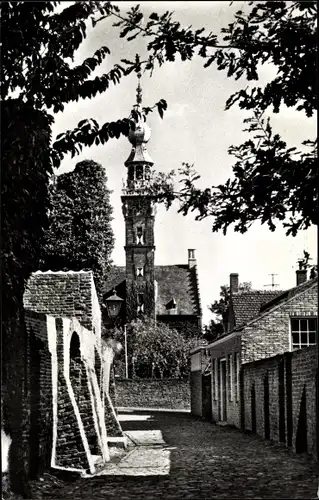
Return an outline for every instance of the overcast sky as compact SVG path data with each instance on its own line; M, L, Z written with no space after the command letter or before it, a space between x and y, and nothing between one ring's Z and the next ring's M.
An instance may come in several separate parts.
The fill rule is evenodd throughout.
M229 146L239 144L248 137L242 132L245 114L235 106L229 111L224 110L226 100L236 90L243 87L248 82L229 79L213 65L204 70L202 58L195 58L190 62L180 62L168 63L156 70L151 78L147 74L142 77L143 101L144 106L152 105L163 97L169 105L162 121L156 111L147 118L153 134L147 147L157 170L167 172L173 169L177 170L183 162L193 163L201 176L200 187L207 187L224 182L232 175L231 169L235 159L226 153ZM167 211L161 205L157 213L155 227L155 264L187 264L187 248L196 248L196 253L204 323L208 323L211 316L208 307L219 295L220 286L229 282L229 273L238 272L240 281L251 281L253 288L265 290L272 281L271 273L276 273L275 280L281 290L294 286L298 258L302 257L304 249L309 251L314 259L317 255L317 233L315 228L302 232L295 238L286 236L283 229L279 228L273 233L265 226L255 223L246 234L242 235L229 230L226 236L211 231L212 220L195 221L193 215L183 216L177 213L176 207ZM125 162L130 152L130 144L125 137L118 140L114 139L105 145L86 148L79 157L64 159L58 174L72 170L76 163L84 159L91 159L102 164L105 168L108 178L108 186L112 190L111 201L114 208L113 228L116 240L113 258L115 265L125 265L124 245L125 241L124 223L120 199L123 179L126 175ZM68 104L63 113L57 114L53 132L57 134L76 126L81 119L94 117L100 124L117 119L127 117L135 101L137 81L135 73L125 78L117 85L95 98ZM160 14L168 10L174 10L176 19L186 26L192 25L194 29L204 27L215 33L232 21L234 12L245 6L245 2L198 2L141 2L145 16L155 11ZM97 23L94 31L90 26L87 38L77 53L76 64L103 45L109 46L111 53L98 70L97 75L106 72L123 58L133 59L136 53L145 53L145 39L139 39L129 43L118 38L110 19ZM290 109L282 109L279 115L272 116L274 130L280 133L290 146L299 146L304 139L316 137L316 118L310 119ZM260 72L262 84L274 74L271 67L262 67ZM120 2L122 13L135 2Z

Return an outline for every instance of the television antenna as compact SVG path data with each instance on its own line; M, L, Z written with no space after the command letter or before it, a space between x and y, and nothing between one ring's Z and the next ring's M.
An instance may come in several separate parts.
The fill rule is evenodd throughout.
M278 274L272 273L268 274L272 277L272 281L271 284L266 284L263 286L267 287L269 286L273 288L274 288L280 285L277 283L275 283L275 281L274 277L277 276L278 276Z

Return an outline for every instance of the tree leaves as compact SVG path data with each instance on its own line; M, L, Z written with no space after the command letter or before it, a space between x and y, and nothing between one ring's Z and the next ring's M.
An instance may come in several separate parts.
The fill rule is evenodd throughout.
M145 318L145 320L137 320L131 323L128 327L128 343L129 359L134 361L134 371L133 376L141 377L160 378L168 377L173 378L181 378L187 376L189 372L189 351L192 345L191 335L186 339L181 333L165 324L160 322L156 323L149 319Z
M110 192L107 187L107 179L104 168L92 160L86 160L77 164L73 172L57 176L55 184L50 188L51 202L51 209L49 219L50 225L45 237L45 243L41 266L41 270L93 270L95 282L99 297L102 297L104 284L111 260L111 255L114 245L114 237L111 224L113 210L110 204Z
M316 187L317 169L316 165L317 149L317 141L308 141L304 144L310 149L305 152L298 151L295 147L287 148L287 144L282 140L278 134L273 134L269 119L265 119L260 113L255 112L254 116L244 121L248 124L247 131L254 134L254 138L238 146L229 147L229 151L237 160L233 168L234 179L229 179L225 184L208 189L201 190L195 187L195 181L199 178L190 166L182 172L181 182L183 186L176 197L181 201L179 211L185 215L191 210L197 212L196 219L200 220L211 215L214 219L212 230L217 231L222 230L225 234L229 226L234 224L234 230L244 234L254 221L260 220L262 224L266 223L271 231L276 230L276 221L280 221L287 230L287 235L295 235L302 229L306 229L312 224L317 224L318 193Z
M317 180L314 151L306 154L289 147L278 135L273 133L270 121L263 118L263 113L269 108L275 113L279 113L283 104L311 117L317 108L317 93L315 89L317 66L317 22L316 18L317 6L314 2L251 2L249 9L244 8L236 13L233 21L221 30L222 40L202 29L194 31L189 27L184 29L178 21L173 20L173 13L167 11L162 17L152 13L141 34L148 38L149 58L143 63L146 70L152 71L156 63L160 66L166 61L175 61L177 54L183 61L190 60L197 54L204 59L204 67L209 68L214 63L219 71L226 71L227 77L238 80L244 76L248 82L258 81L260 67L265 64L271 64L277 72L274 78L263 87L247 85L228 98L225 109L229 109L236 104L240 109L252 110L253 114L249 120L244 120L248 126L247 130L253 137L238 146L231 146L228 152L236 158L233 168L234 179L230 179L223 185L201 190L195 187L196 176L189 172L180 172L182 186L177 193L168 182L166 197L162 190L158 198L171 207L172 200L178 198L180 202L180 212L187 216L189 211L195 212L197 221L209 216L214 217L213 230L226 232L229 225L234 224L234 230L244 233L256 219L274 231L278 220L285 225L288 234L296 235L298 231L318 222L315 210L318 198L316 190ZM132 19L122 19L121 27L130 31L140 30L139 26L133 26ZM158 110L161 117L163 108L159 105ZM309 200L313 200L315 204L309 204Z

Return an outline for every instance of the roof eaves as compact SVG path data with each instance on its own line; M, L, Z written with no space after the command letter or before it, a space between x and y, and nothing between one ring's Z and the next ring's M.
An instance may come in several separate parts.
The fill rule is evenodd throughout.
M272 309L273 306L281 304L285 299L289 300L291 298L298 296L299 293L301 293L309 288L316 282L318 278L316 277L311 280L307 280L307 281L295 287L289 289L285 291L270 301L264 304L261 308L261 312L265 312L265 313Z
M206 349L210 349L218 345L223 343L225 341L235 337L239 335L240 333L239 329L238 331L234 329L235 330L233 330L227 334L218 338L214 341L206 346Z
M306 282L308 286L301 286L306 284L304 283L285 292L277 298L282 297L282 299L271 307L254 318L243 324L241 328L246 327L244 326L249 326L270 313L278 309L286 299L286 302L288 302L302 293L315 283L317 280L317 278L312 279L314 280L310 280ZM296 289L297 293L290 293L294 291L295 291ZM297 292L298 287L303 287L298 290Z

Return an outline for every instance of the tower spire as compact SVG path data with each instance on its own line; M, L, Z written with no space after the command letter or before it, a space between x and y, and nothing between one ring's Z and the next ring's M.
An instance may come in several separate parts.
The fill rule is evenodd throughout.
M138 72L137 74L138 82L136 98L137 106L140 107L141 107L142 103L142 96L141 79L141 72Z
M135 164L139 163L139 165L143 164L148 167L153 165L153 162L148 153L146 147L146 145L150 138L151 134L151 130L146 123L142 113L142 94L141 79L142 75L140 71L137 73L138 83L136 93L136 104L134 105L135 111L137 116L134 117L135 123L135 128L130 129L128 138L132 145L132 149L129 157L125 163L125 165L129 168ZM137 180L139 176L136 176L132 174L130 182L133 179Z

